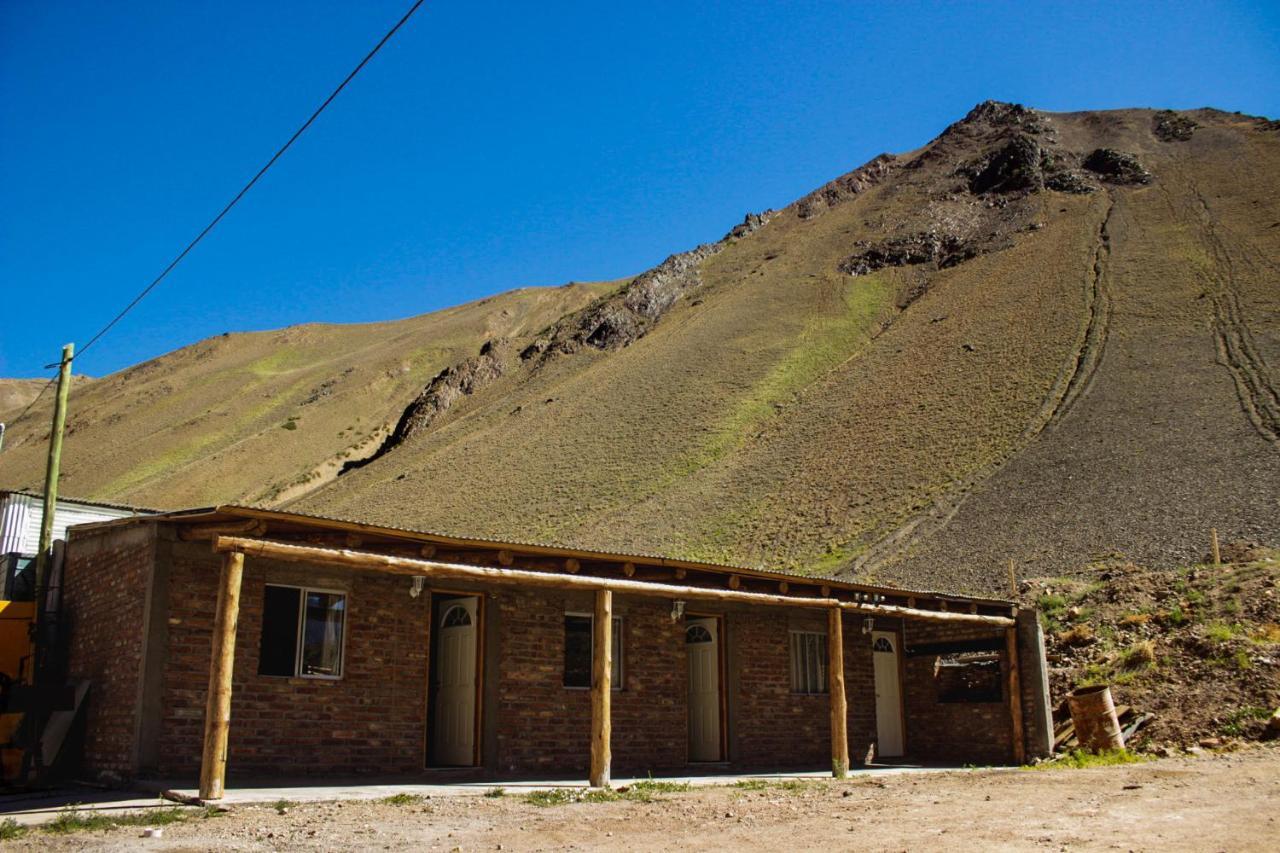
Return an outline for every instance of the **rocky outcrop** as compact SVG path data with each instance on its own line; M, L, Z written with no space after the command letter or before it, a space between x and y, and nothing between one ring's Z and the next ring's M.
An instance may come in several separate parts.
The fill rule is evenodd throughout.
M362 459L349 461L344 464L341 473L367 465L415 435L426 430L461 397L473 394L503 375L513 360L512 344L505 337L485 342L477 355L445 369L435 376L415 399L406 407L393 430L373 454Z
M1146 184L1150 182L1151 176L1134 155L1108 148L1099 148L1090 153L1084 160L1082 164L1085 169L1098 175L1101 179L1110 183L1123 185Z
M670 256L660 265L640 275L620 291L602 299L582 311L563 319L521 353L524 360L556 353L573 353L587 347L603 350L615 350L627 346L645 334L678 298L701 284L698 267L704 260L720 250L721 244L702 244L692 250Z
M1036 192L1044 187L1041 150L1037 140L1026 134L1018 134L1006 144L985 158L970 165L964 172L970 175L968 188L973 194L1024 192Z
M898 164L898 157L884 152L857 169L830 182L800 199L794 205L798 216L802 219L809 219L817 214L861 193L883 181Z
M856 245L862 250L839 263L839 270L853 276L864 275L886 267L891 267L932 263L940 269L950 267L976 256L979 250L976 245L955 235L945 234L933 230L876 242L860 241Z
M718 242L699 245L691 250L670 256L658 266L638 276L617 292L604 297L580 312L567 316L541 335L520 353L521 360L544 359L559 354L570 354L588 347L600 350L612 351L628 346L648 332L678 299L701 285L700 266L706 259L718 253L730 242L746 237L767 223L774 212L767 210L760 214L750 213Z
M1187 141L1191 139L1194 131L1199 126L1194 120L1170 110L1161 110L1154 115L1152 121L1152 134L1163 142Z

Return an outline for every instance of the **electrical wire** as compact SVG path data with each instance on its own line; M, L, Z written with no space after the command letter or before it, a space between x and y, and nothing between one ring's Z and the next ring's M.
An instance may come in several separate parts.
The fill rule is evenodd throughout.
M409 9L316 109L288 140L272 156L266 163L185 248L165 267L163 271L80 349L79 355L82 356L161 283L167 276L213 229L309 127L365 66L412 16L425 0L416 0Z
M182 260L202 241L317 119L323 112L397 32L415 13L425 0L416 0L408 10L382 37L355 67L312 113L306 120L224 207L218 213L170 262L158 275L80 349L78 356L82 356L157 287ZM14 419L7 424L10 428L23 419L56 381L56 375L46 383L27 407Z

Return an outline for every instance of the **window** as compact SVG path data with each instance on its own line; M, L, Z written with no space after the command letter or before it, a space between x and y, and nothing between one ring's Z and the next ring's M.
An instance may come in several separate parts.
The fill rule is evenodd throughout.
M565 614L564 686L574 688L589 688L591 684L593 643L593 616L582 614ZM611 688L618 691L622 686L622 640L621 617L614 617L612 628L612 649L613 653L611 681Z
M16 553L0 556L0 563L4 568L3 599L11 601L33 601L35 597L34 581L35 559Z
M326 678L337 678L342 676L342 655L345 624L346 595L339 592L274 585L265 587L259 666L259 674L273 676L296 676Z
M935 661L935 675L938 691L938 703L992 703L1002 701L1001 669L998 654L969 654L942 655Z
M808 694L822 694L828 692L827 677L828 656L827 647L827 637L825 633L793 631L790 635L791 687L793 693Z

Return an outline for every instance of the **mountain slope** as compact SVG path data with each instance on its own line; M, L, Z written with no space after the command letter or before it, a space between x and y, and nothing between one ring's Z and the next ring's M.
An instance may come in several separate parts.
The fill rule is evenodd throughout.
M300 502L303 509L625 549L665 550L695 556L977 589L1006 588L1004 562L1013 557L1024 573L1068 571L1114 551L1157 562L1197 557L1210 525L1233 537L1266 537L1276 530L1280 462L1271 428L1275 383L1266 365L1277 334L1277 294L1268 260L1280 256L1273 177L1280 146L1274 125L1211 111L1182 115L1141 110L1054 116L987 103L919 152L880 159L807 197L699 261L700 281L643 337L618 350L577 348L465 400L456 412L372 464ZM1206 192L1226 213L1216 219L1201 200Z
M1116 553L1159 566L1197 558L1212 525L1226 538L1275 540L1280 524L1280 399L1273 370L1280 348L1280 132L1274 122L1210 110L1051 114L988 101L917 152L883 155L779 211L750 216L722 240L696 248L624 283L539 303L538 309L478 332L472 319L448 327L449 344L394 379L379 379L418 335L380 327L360 343L279 350L276 338L200 345L154 375L108 377L92 401L125 400L167 372L200 378L208 413L177 430L177 415L161 409L130 416L136 435L153 431L172 443L122 455L111 448L102 474L75 462L66 489L151 504L237 498L398 525L731 561L975 591L1006 590L1008 559L1022 576L1068 573ZM246 365L283 354L297 375L239 394ZM211 414L237 419L266 404L240 457ZM78 409L86 448L116 447L87 395ZM350 390L312 411L302 401L347 367L357 371ZM0 479L22 458L27 478L38 477L34 446L0 458ZM303 434L336 434L358 415L363 434L298 446ZM206 346L203 373L186 366Z
M88 384L73 381L63 460L62 493L157 507L179 507L235 500L272 503L335 475L344 460L365 453L380 440L386 426L434 373L468 355L485 339L532 334L617 284L607 283L523 289L443 311L388 323L295 326L281 331L220 335ZM43 400L28 419L13 426L0 459L0 486L33 487L42 482L50 405Z

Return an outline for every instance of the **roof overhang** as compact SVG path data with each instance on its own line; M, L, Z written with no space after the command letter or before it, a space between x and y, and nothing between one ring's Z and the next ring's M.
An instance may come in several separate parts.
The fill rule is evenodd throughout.
M180 539L212 541L218 535L269 537L273 540L360 550L413 558L432 558L457 563L654 581L690 583L803 598L836 598L848 602L1005 617L1016 611L1017 605L1009 600L856 583L834 578L808 576L785 571L679 559L657 555L599 551L574 547L469 537L263 508L229 504L79 525L70 530L72 540L132 525L149 524L172 526Z

